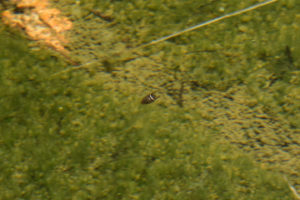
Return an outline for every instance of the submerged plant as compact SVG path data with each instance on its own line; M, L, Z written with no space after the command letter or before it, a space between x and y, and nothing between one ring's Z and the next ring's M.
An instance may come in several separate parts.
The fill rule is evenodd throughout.
M21 39L17 40L5 35L0 37L1 53L1 102L1 155L3 159L1 163L1 199L31 199L181 199L291 199L293 195L279 171L287 176L290 184L297 190L299 165L299 135L296 115L298 83L297 75L298 61L295 39L288 37L288 30L296 30L296 18L289 17L298 10L289 8L288 15L283 15L287 5L283 2L266 12L249 13L241 18L238 24L231 20L193 32L141 49L134 48L158 36L167 35L173 30L222 15L216 7L223 8L240 1L221 2L217 1L191 1L189 5L184 1L100 1L67 1L56 1L73 22L74 28L70 33L71 42L68 47L74 60L90 64L77 67L70 66L44 53L33 53ZM155 102L146 106L140 104L142 96L156 91L159 98ZM285 21L286 27L280 27L280 43L271 42L277 39L279 27ZM283 73L276 71L277 67L284 64ZM111 22L102 16L110 16ZM292 40L289 44L285 37ZM94 15L97 10L101 15Z

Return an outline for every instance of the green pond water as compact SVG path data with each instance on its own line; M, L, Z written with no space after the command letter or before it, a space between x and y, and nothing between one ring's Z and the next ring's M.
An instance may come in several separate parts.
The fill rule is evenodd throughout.
M0 199L158 199L225 199L281 199L293 200L294 196L287 183L300 192L300 48L299 17L300 4L295 0L279 1L253 11L218 22L160 43L143 48L136 48L153 40L197 24L252 5L258 1L199 1L194 0L160 1L153 0L115 1L66 1L52 1L53 6L60 8L63 14L73 21L73 29L67 33L70 42L66 48L71 52L68 59L58 53L25 38L17 31L0 24ZM141 105L142 98L153 92L160 97L149 105ZM80 64L74 67L70 62Z

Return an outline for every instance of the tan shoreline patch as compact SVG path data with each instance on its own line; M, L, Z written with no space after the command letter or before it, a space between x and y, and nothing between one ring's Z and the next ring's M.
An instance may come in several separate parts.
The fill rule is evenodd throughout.
M2 16L3 22L9 26L22 28L31 39L44 42L47 45L64 54L68 52L63 45L69 42L64 36L64 32L72 28L72 22L65 17L63 17L58 9L50 7L50 3L46 0L15 0L11 1L16 5L16 8L24 11L20 13L15 13L9 10L3 11Z

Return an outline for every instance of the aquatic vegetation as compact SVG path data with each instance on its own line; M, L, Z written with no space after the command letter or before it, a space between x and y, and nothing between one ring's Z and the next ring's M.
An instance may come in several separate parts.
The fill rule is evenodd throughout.
M293 187L299 191L299 106L299 48L296 44L299 39L297 32L299 28L297 11L299 7L294 1L280 1L273 5L199 30L143 49L134 48L155 39L198 23L252 5L252 2L229 1L177 1L100 1L67 1L54 1L72 21L74 28L70 31L68 48L71 58L84 65L75 67L65 64L44 52L33 53L21 39L14 41L7 32L2 31L1 42L1 106L1 140L1 157L5 160L0 166L3 171L1 178L5 184L0 185L2 198L59 199L71 198L78 199L98 198L109 199L291 199L293 195L281 173L285 175ZM141 98L153 92L161 97L149 105L140 105Z
M240 146L247 152L253 152L259 162L263 163L266 167L283 171L293 180L293 184L298 185L299 167L297 163L299 159L299 109L299 59L300 51L298 43L299 39L297 32L299 28L297 10L300 6L293 1L279 1L274 4L210 26L180 36L159 44L142 49L134 49L140 46L160 37L164 36L198 23L253 5L247 2L242 3L215 1L192 1L188 4L184 1L151 1L151 3L142 1L128 2L124 1L111 3L107 1L100 4L96 1L81 1L80 6L72 5L82 12L76 18L78 30L74 36L75 46L75 57L83 63L96 62L86 67L93 73L98 70L108 72L116 78L105 85L110 89L126 94L135 94L141 98L146 94L156 91L161 96L157 103L164 107L178 105L182 107L190 118L189 122L195 124L204 119L203 123L212 128L218 127L222 133L220 137ZM112 17L114 22L108 22L90 12L91 8ZM100 80L104 78L101 74L95 73L95 80ZM67 9L70 3L63 2ZM75 35L84 35L83 39ZM260 114L267 118L259 118ZM65 8L66 13L71 12ZM191 115L191 110L196 112ZM259 144L260 139L264 142Z
M122 87L124 93L118 93L108 89L112 77L101 73L101 79L90 78L88 73L79 71L69 74L63 74L53 77L47 75L64 67L63 63L41 52L34 54L20 38L11 39L9 34L2 34L0 55L1 73L1 88L0 140L1 144L0 151L2 160L0 164L1 172L0 199L15 199L19 198L32 199L84 199L88 198L115 199L119 198L126 199L200 199L226 199L230 198L247 199L290 199L292 195L287 185L277 173L264 171L239 150L214 139L219 133L197 124L191 126L190 119L185 111L176 106L163 108L151 103L151 107L140 105L139 98L133 95L127 96L130 88Z

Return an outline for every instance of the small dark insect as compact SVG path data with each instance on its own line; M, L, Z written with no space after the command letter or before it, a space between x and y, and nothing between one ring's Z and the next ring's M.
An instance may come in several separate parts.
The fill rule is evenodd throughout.
M149 104L154 102L154 101L159 97L154 94L154 93L150 93L152 94L149 94L142 99L141 104Z

